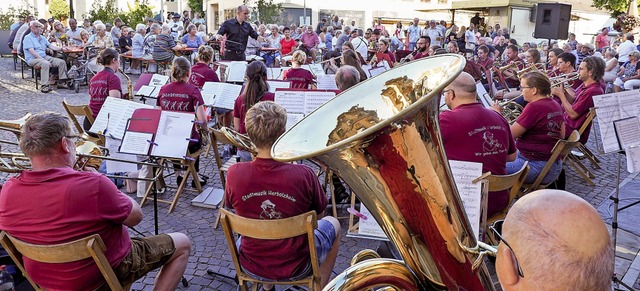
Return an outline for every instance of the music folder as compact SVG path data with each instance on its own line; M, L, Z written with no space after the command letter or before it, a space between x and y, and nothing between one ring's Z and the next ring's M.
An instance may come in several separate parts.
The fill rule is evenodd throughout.
M184 112L164 111L157 109L136 109L129 121L122 142L118 152L132 154L174 158L186 158L188 145L191 140L191 134L195 117L193 113Z

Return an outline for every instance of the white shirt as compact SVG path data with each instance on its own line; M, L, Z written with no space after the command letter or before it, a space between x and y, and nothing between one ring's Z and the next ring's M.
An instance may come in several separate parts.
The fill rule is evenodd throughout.
M427 37L428 35L431 41L430 45L438 45L442 47L442 42L444 38L444 36L440 30L436 28L429 28L425 30Z
M619 59L618 57L619 62L628 62L629 58L628 57L630 52L637 50L637 49L634 43L628 40L627 40L622 43L619 46L617 50L618 51Z
M367 60L368 54L368 41L366 40L362 37L356 37L356 38L352 40L352 44L354 47L355 51L359 53L363 58L363 59Z
M467 30L465 33L466 38L467 36L467 43L476 43L476 39L475 34L473 31Z

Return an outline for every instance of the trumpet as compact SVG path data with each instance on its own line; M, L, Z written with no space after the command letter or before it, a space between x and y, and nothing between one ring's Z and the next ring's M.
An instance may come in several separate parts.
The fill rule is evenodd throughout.
M127 80L127 88L128 92L127 95L123 95L123 99L132 100L133 100L134 93L133 95L133 89L132 82L129 76L125 74L123 70L120 68L118 68L118 70Z
M498 67L498 70L501 74L510 69L516 68L523 64L523 62L519 61L515 61L501 67Z
M571 84L568 82L572 82L571 83L579 78L579 74L576 72L570 72L572 73L558 75L558 76L550 78L551 83L551 87L555 87L558 86L563 85L563 87L571 87Z
M541 70L535 65L537 64L530 64L521 70L516 71L515 75L516 75L518 79L522 78L523 75L530 72L538 72Z

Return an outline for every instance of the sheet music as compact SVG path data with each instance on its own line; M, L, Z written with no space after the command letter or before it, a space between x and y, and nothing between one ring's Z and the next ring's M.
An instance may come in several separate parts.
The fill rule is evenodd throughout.
M133 114L134 110L141 108L151 109L155 106L135 102L129 100L111 97L107 97L102 107L89 132L111 136L117 139L121 139L124 134L127 121ZM104 134L105 129L107 129L107 134Z
M139 155L148 155L150 146L151 145L149 141L153 140L153 133L146 133L127 131L123 137L119 151L122 153L134 154Z
M372 67L372 68L368 70L371 77L374 77L388 70L383 66L378 66L380 67Z
M616 133L619 143L621 149L627 149L628 147L640 145L640 119L637 117L632 117L630 118L614 121L614 125Z
M144 85L140 87L140 88L136 93L136 95L143 96L150 96L152 95L156 88L155 86L150 86Z
M247 63L244 61L233 61L228 64L227 70L226 68L227 77L226 81L229 82L244 82L244 78L246 73Z
M360 210L359 212L363 215L367 217L367 219L359 219L359 223L358 234L363 235L371 236L386 239L387 237L383 230L372 215L365 206L361 202Z
M626 154L627 171L630 173L634 173L640 171L640 146L632 146L634 147L630 147L625 150Z
M204 83L202 93L205 105L209 105L213 106L217 108L233 109L235 101L240 94L243 86L239 85L217 82L206 82Z
M302 114L287 114L286 130L288 130L304 118L304 115Z
M306 115L310 113L331 99L335 97L335 92L310 91L306 91L304 94L304 114Z
M479 235L481 208L481 200L482 182L472 183L474 179L482 175L482 164L478 163L452 160L449 160L450 167L462 202L475 235L477 239L480 239Z
M286 110L288 114L305 114L305 91L276 91L274 100L278 104L282 106Z
M365 75L368 77L366 78L370 78L372 77L370 71L371 67L372 69L371 65L367 64L363 64L365 65L362 65L362 68L365 73Z
M154 142L157 144L152 147L151 155L163 157L183 158L187 153L187 149L193 125L194 115L193 113L176 112L168 111L162 111L159 122L158 131L155 136Z
M325 75L324 68L323 70L322 64L318 63L313 63L315 64L310 64L302 65L301 67L309 71L315 76Z
M166 84L169 80L169 76L166 76L158 74L153 74L153 75L149 84L151 86L162 86Z
M276 92L276 89L280 88L287 89L291 87L291 82L287 81L269 80L267 80L267 83L269 88L269 92L274 93Z
M485 108L489 108L493 103L493 101L485 89L483 84L479 81L477 82L476 83L477 97L481 102Z
M338 89L335 78L335 74L327 74L325 75L318 75L317 78L317 89L322 90L338 90Z
M596 114L598 122L598 127L600 132L600 136L604 152L608 153L617 151L621 149L616 136L613 122L617 120L623 119L634 116L638 116L640 105L640 98L638 98L639 90L632 90L615 93L593 96L594 105L596 109Z
M121 141L113 138L107 137L105 139L105 146L109 151L109 157L133 162L137 162L137 157L134 155L119 153L120 142ZM119 173L134 172L138 170L136 164L134 163L119 162L108 159L106 159L106 167L107 173Z

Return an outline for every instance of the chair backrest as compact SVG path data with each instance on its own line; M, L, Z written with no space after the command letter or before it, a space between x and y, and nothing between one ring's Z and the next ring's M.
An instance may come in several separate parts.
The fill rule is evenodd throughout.
M236 241L233 234L236 233L242 236L266 240L286 239L306 234L308 239L312 269L312 275L302 280L296 281L298 283L305 283L310 286L310 290L319 285L319 269L314 239L314 229L317 228L317 215L315 211L311 211L296 216L283 219L269 220L243 218L225 209L221 208L221 220L223 228L240 282L240 286L244 286L244 281L263 282L249 276L243 270L239 262L238 251L236 247ZM292 285L292 281L286 282L268 282L271 284L283 284Z
M546 164L532 185L531 184L530 190L537 190L541 183L544 178L555 161L559 159L564 160L571 151L574 148L580 144L580 135L578 131L574 130L568 138L564 140L562 139L557 142L552 151L551 157Z
M507 205L504 210L500 212L489 218L487 222L490 223L500 218L500 217L504 218L504 216L512 204L514 199L519 193L529 171L528 161L523 164L521 169L514 173L507 175L494 175L492 174L487 177L488 183L488 192L493 192L505 190L510 189L509 199Z
M91 124L93 124L94 120L92 111L88 105L70 105L64 98L62 102L64 108L68 114L70 119L71 119L79 134L85 133L84 129L77 119L77 116L83 116L88 119Z
M596 112L595 108L590 108L586 118L585 120L579 129L577 130L581 137L588 126L589 126L595 117L596 116Z
M33 282L24 268L22 257L26 257L32 260L45 263L66 263L92 258L100 270L111 290L123 290L122 286L119 282L114 272L104 254L106 248L102 240L98 234L94 234L71 242L54 245L37 245L24 242L3 231L0 234L0 242L20 269L25 276L36 290L45 290Z

